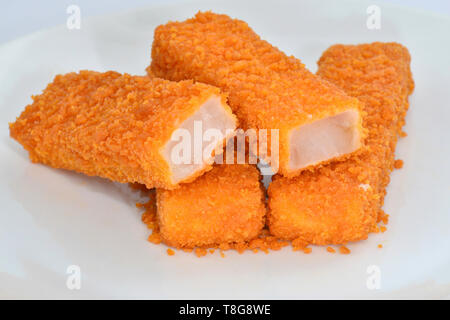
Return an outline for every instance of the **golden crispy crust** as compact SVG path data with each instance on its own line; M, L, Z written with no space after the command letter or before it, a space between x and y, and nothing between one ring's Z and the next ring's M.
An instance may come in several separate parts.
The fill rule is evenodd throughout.
M258 169L253 165L241 164L225 165L215 165L212 170L200 177L190 184L181 186L175 190L169 190L157 189L157 218L161 240L165 243L176 248L192 248L200 246L211 246L232 243L243 243L258 237L264 226L266 209L263 190Z
M289 150L289 133L291 129L351 109L360 110L361 106L358 100L348 96L334 85L322 80L307 70L298 59L288 56L259 37L245 22L209 12L199 13L194 18L181 22L172 22L158 27L155 32L152 50L152 62L147 71L157 76L173 80L192 79L217 86L229 94L229 103L244 129L280 129L280 173L287 176L294 176L302 170L292 170L288 168ZM361 122L357 128L362 132Z
M90 71L55 76L54 82L49 84L42 94L33 97L33 103L27 106L15 123L10 123L10 134L28 150L30 158L33 162L39 162L58 168L73 170L89 175L96 175L120 182L137 182L145 185L149 188L156 187L174 188L169 167L159 151L180 123L191 115L212 95L221 96L224 105L226 97L215 87L190 81L173 82L162 79L125 75L114 72L101 73ZM198 175L212 168L209 166L195 174ZM190 180L196 178L191 175Z
M334 45L324 52L318 63L319 69L317 74L345 90L348 94L357 98L364 104L363 126L369 130L366 145L359 155L344 162L331 164L313 173L306 172L292 180L277 176L269 187L269 206L268 223L272 234L283 239L300 238L309 243L322 245L343 243L367 238L369 232L377 230L377 220L381 218L383 201L389 181L389 175L394 166L394 153L398 135L402 134L401 130L408 107L408 96L412 93L414 86L410 69L410 56L407 48L395 43L374 43L361 45Z

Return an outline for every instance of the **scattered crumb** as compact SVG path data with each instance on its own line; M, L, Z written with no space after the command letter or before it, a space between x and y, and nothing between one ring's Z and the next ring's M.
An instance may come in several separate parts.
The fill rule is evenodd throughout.
M201 257L206 255L207 254L207 250L203 248L196 248L194 251L197 257Z
M159 233L155 232L154 232L148 237L148 241L155 244L160 244L162 240L161 241L161 237Z
M379 249L383 248L383 245L382 244L378 244L378 248L381 248Z
M225 256L225 254L221 251L220 250L220 255L223 259Z
M298 238L293 240L292 239L291 245L292 243L293 250L296 251L305 249L308 245L309 243L302 239L303 238Z
M339 252L342 254L349 254L351 252L350 248L349 250L346 246L342 246L339 248Z
M239 254L242 254L248 247L249 246L245 243L240 243L235 245L235 250L238 251Z
M400 169L402 168L404 163L403 160L399 159L397 160L395 160L394 163L394 168L396 169Z
M175 251L169 248L168 250L167 248L167 253L170 257L171 256L175 255Z
M312 248L308 247L306 248L304 248L303 251L305 254L310 254L312 252Z
M149 198L149 200L145 203L137 203L135 207L140 208L146 209L145 210L141 217L142 222L146 224L149 229L154 230L154 231L158 229L156 218L156 193L154 189L150 190L147 190L147 194Z
M331 253L335 253L336 252L334 248L330 247L326 247L328 248L326 250Z
M377 223L381 222L386 225L388 224L389 219L389 215L387 214L382 210L380 210L377 221Z
M384 226L380 226L380 231L383 233L388 229Z

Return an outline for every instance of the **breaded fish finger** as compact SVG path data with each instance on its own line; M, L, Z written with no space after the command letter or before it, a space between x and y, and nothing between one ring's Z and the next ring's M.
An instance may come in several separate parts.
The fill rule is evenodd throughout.
M255 165L243 164L224 164L220 165L214 165L213 169L189 184L182 184L179 189L171 190L157 189L157 218L161 238L165 244L179 248L192 248L198 246L212 246L227 243L241 243L257 238L264 226L266 210L265 203L265 197L260 174Z
M28 150L31 161L43 163L56 168L62 168L77 171L92 176L99 176L120 182L134 182L145 184L147 188L174 188L178 183L192 180L207 170L211 169L214 154L197 161L180 161L171 156L177 143L173 135L179 129L184 129L191 133L196 122L201 122L205 131L210 128L221 130L225 137L236 128L236 119L226 103L226 98L217 87L190 81L172 82L167 80L109 72L102 73L90 71L57 75L41 94L33 97L33 103L27 106L15 122L10 124L10 135ZM209 142L219 145L223 143L222 139Z
M276 176L268 188L269 201L268 223L272 234L283 239L291 239L300 238L308 243L323 245L330 244L339 244L368 238L369 232L377 230L377 219L382 213L381 209L389 180L389 176L394 167L394 154L398 136L402 134L401 130L408 107L408 96L412 93L414 86L410 69L410 55L406 48L396 43L374 43L359 45L334 45L324 52L318 63L319 67L317 74L340 87L350 95L359 99L364 105L363 126L369 130L365 146L361 153L343 162L330 164L314 172L305 172L293 179Z

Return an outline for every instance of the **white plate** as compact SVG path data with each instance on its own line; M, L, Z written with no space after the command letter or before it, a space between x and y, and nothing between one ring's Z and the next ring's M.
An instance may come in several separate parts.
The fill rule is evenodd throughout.
M448 38L450 23L448 18L379 3L381 14L381 30L370 30L366 27L367 7L377 2L293 1L260 1L254 2L225 0L220 2L200 2L153 7L117 15L82 21L80 30L69 30L63 26L35 33L0 47L0 118L0 171L0 296L4 298L358 298L450 298L450 220L449 127L450 112L448 94L450 62L450 50ZM159 24L192 16L199 9L209 9L245 20L263 37L286 52L302 59L311 70L316 71L315 62L327 47L336 43L362 43L376 41L396 41L408 46L412 56L412 67L416 84L405 129L409 135L398 144L397 157L405 160L404 169L393 172L384 209L391 215L387 233L370 235L368 240L348 245L352 251L351 255L330 254L320 247L315 247L310 255L286 249L266 255L262 254L227 252L225 260L216 253L199 259L193 254L178 252L172 257L167 256L164 245L155 246L146 241L149 232L140 220L140 211L134 207L139 195L123 185L30 163L23 148L10 138L7 123L14 120L31 100L30 95L39 93L56 74L82 69L105 70L142 74L149 63L153 31ZM67 269L71 264L81 267L81 290L69 290L66 285ZM376 266L380 272L380 289L368 289L368 266ZM379 243L384 245L383 249L376 248Z

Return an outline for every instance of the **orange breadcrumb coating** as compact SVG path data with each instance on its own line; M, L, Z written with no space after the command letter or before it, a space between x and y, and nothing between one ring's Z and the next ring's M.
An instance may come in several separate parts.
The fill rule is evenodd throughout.
M279 129L279 172L286 176L294 176L306 168L294 169L289 168L289 135L291 130L299 126L349 110L355 110L359 116L356 127L363 137L360 114L361 104L357 99L347 96L343 91L332 84L322 80L307 70L300 60L285 54L259 37L245 22L209 12L198 12L194 18L181 22L170 22L155 29L152 51L152 62L147 71L153 75L171 80L192 79L217 86L229 94L229 104L237 116L243 129ZM268 142L268 154L271 155L271 146ZM270 130L267 138L270 143ZM347 154L338 158L347 158Z
M269 202L268 224L272 234L282 239L290 239L301 238L307 243L322 245L337 244L366 239L371 231L377 231L377 221L387 221L387 217L381 209L389 180L389 175L394 166L394 154L397 138L401 131L408 106L408 97L413 90L414 86L410 70L410 56L407 48L395 43L374 43L361 45L335 45L326 50L319 61L318 75L342 88L349 94L363 101L365 114L362 125L369 130L364 150L359 154L346 161L325 166L314 172L305 172L292 180L277 175L268 188Z
M40 162L54 167L78 171L91 176L95 175L121 182L137 182L145 185L149 188L156 187L173 188L170 169L160 150L170 138L181 122L190 116L209 98L214 95L221 97L223 106L230 115L232 110L225 103L226 97L215 87L191 81L173 82L161 79L108 72L81 71L57 76L40 95L33 96L33 103L27 106L15 123L10 124L10 135L24 146L33 162ZM207 165L185 181L189 181L212 167Z
M161 238L165 244L178 248L191 248L203 246L222 245L221 250L229 243L241 243L254 239L260 234L264 224L266 210L263 191L259 172L254 165L243 164L225 165L215 165L213 169L190 184L182 185L176 190L157 189L157 219Z

